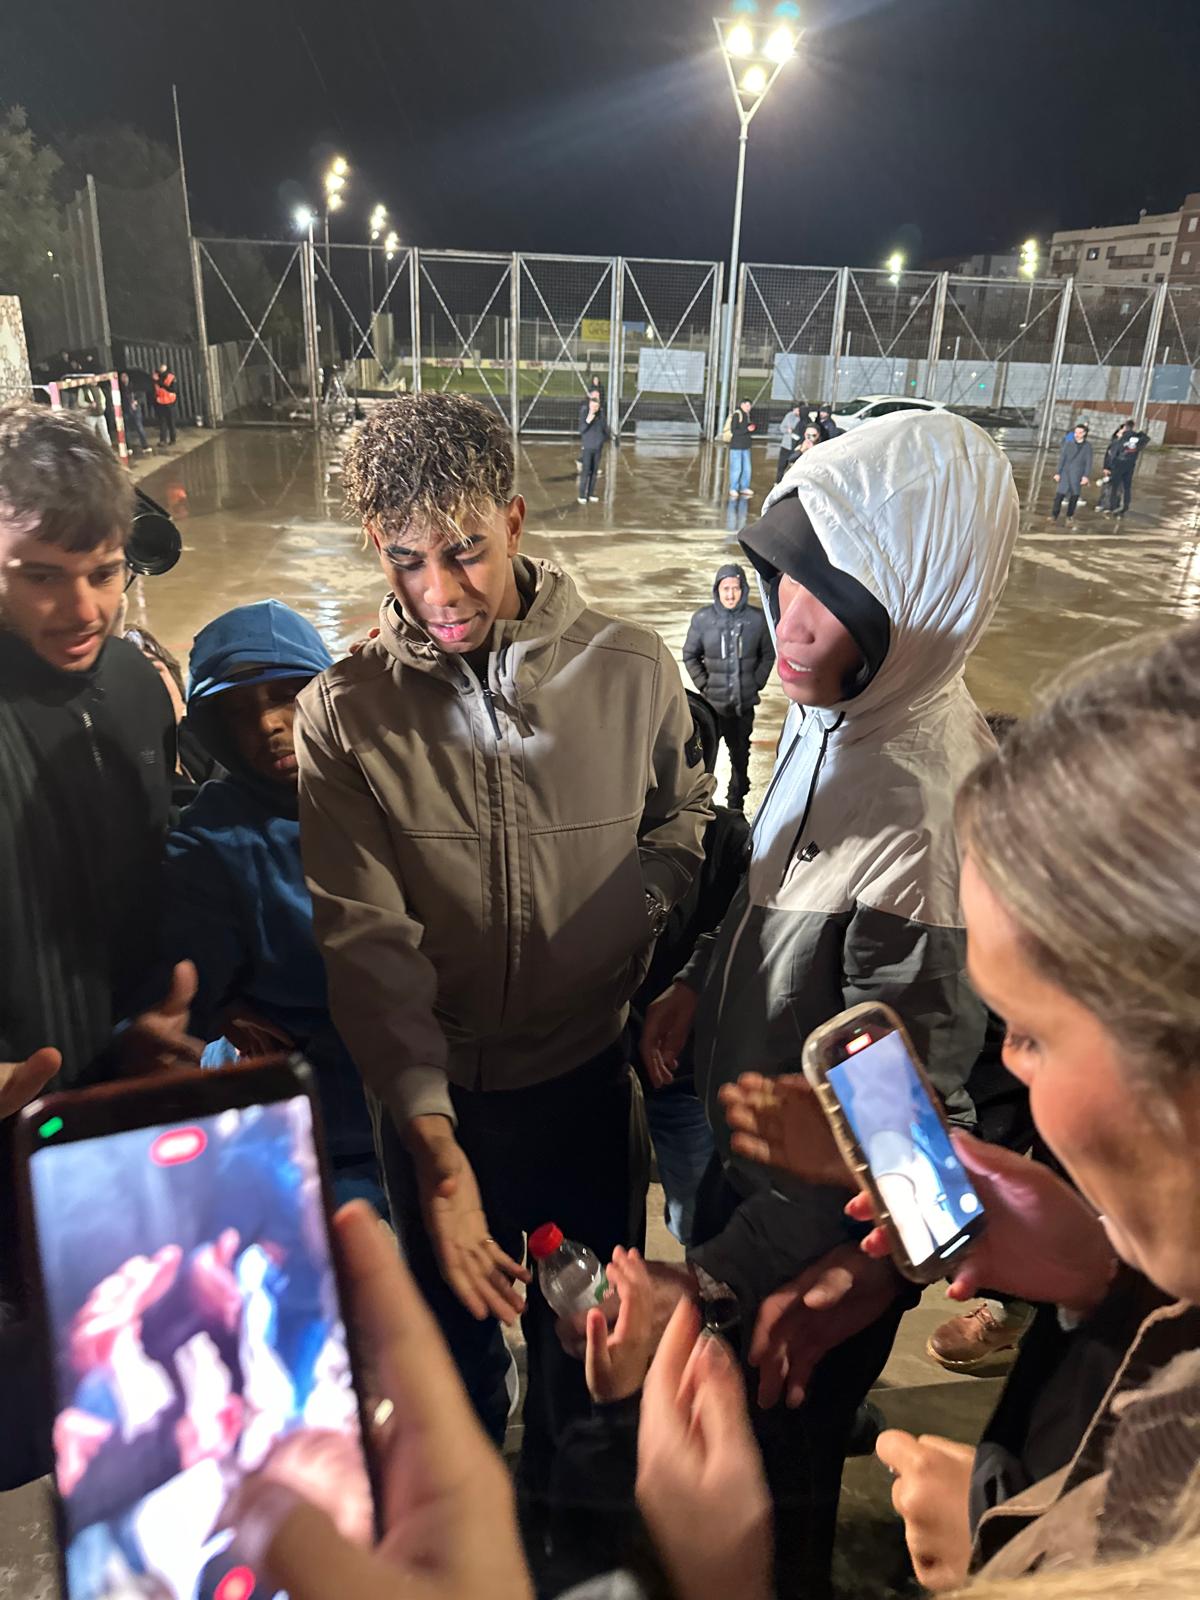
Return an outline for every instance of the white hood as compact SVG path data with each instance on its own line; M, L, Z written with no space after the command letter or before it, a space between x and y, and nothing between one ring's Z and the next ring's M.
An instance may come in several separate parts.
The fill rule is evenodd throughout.
M763 509L796 492L832 565L854 577L887 610L891 640L882 666L862 694L829 710L855 722L922 706L960 672L990 620L1005 583L1018 523L1019 503L1009 460L986 432L957 415L936 413L900 413L862 426L804 453L767 497Z

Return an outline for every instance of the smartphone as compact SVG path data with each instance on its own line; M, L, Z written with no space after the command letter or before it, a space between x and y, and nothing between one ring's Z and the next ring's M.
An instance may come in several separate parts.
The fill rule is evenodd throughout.
M845 1159L874 1201L876 1215L889 1234L893 1258L901 1273L917 1283L929 1283L948 1274L986 1225L983 1206L951 1144L949 1125L899 1017L888 1006L865 1003L839 1014L810 1034L803 1049L803 1073L815 1091Z
M17 1142L30 1280L48 1354L52 1439L64 1588L71 1600L153 1593L162 1600L267 1600L276 1587L236 1560L222 1516L244 1478L259 1472L321 1501L347 1536L369 1543L376 1526L354 1347L342 1319L337 1267L328 1229L329 1196L311 1069L300 1057L282 1055L217 1071L187 1072L42 1098L21 1113Z

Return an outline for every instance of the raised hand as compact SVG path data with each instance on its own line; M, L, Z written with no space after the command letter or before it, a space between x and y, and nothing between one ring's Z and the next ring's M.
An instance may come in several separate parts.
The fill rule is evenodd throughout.
M756 1073L743 1073L736 1082L722 1086L718 1095L732 1133L731 1146L735 1153L808 1182L852 1189L858 1187L840 1152L814 1091L802 1075L785 1075L772 1079Z
M972 1448L934 1435L917 1437L899 1430L888 1430L880 1435L875 1448L878 1458L896 1477L892 1493L893 1506L904 1520L906 1540L917 1579L926 1589L936 1592L961 1587L968 1575L972 1543L969 1515L969 1487L975 1452Z
M608 1269L608 1281L619 1297L619 1309L615 1323L610 1330L603 1310L594 1307L586 1316L585 1374L589 1392L595 1401L609 1403L630 1397L642 1388L657 1340L657 1331L654 1325L654 1293L645 1262L637 1251L617 1248Z
M759 1452L750 1427L741 1376L732 1354L720 1339L700 1334L700 1317L694 1303L680 1302L665 1332L644 1386L638 1441L637 1500L680 1600L768 1600L772 1589L771 1503Z

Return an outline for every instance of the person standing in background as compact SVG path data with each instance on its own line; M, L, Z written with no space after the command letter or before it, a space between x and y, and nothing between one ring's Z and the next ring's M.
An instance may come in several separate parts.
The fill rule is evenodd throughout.
M589 500L597 501L599 497L595 492L601 457L605 443L610 439L610 432L607 421L602 412L599 391L593 391L586 406L581 410L580 427L581 452L578 503L583 504Z
M175 408L178 400L176 378L165 362L157 370L155 377L155 403L159 426L159 445L176 444Z
M140 391L133 389L128 372L123 372L119 375L122 411L130 438L136 440L140 453L152 453L146 437L143 415L143 397Z
M758 427L752 419L752 407L749 399L743 399L727 419L723 433L724 442L729 446L730 472L729 499L751 498L751 453L752 438Z
M1111 504L1114 515L1121 517L1130 510L1132 480L1142 451L1149 442L1149 436L1136 428L1134 421L1130 418L1113 433L1105 455L1105 467L1111 479Z
M780 445L776 476L776 484L782 479L798 446L803 429L809 414L806 402L797 400L791 409L779 423Z
M1088 426L1080 422L1063 442L1058 468L1053 478L1057 486L1053 504L1052 520L1058 520L1064 499L1067 499L1067 526L1072 525L1081 489L1089 483L1093 461L1092 447L1088 441Z
M689 675L715 714L719 736L728 746L732 769L727 804L730 810L742 811L749 786L748 761L756 704L773 668L775 656L764 612L749 605L749 591L744 569L733 562L719 569L713 588L713 604L694 613L683 650L683 660Z
M825 440L842 436L844 430L839 427L835 423L831 406L827 404L821 404L818 409L816 421Z

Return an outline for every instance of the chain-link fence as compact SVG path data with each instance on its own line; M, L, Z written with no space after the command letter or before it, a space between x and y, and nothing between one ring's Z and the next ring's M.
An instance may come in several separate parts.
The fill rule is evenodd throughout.
M208 353L209 408L215 423L294 423L314 417L312 401L321 381L311 352L309 268L306 247L300 242L213 238L195 240L201 280Z
M737 354L730 406L749 398L760 423L775 426L797 401L815 406L833 393L834 331L838 324L839 284L841 275L837 269L760 265L743 267L737 331Z
M497 254L422 250L412 252L417 263L417 373L419 389L472 394L511 421L512 413L511 377L517 340L514 332L513 301L514 256Z
M947 280L940 334L935 355L935 368L919 392L959 410L992 412L1016 425L1032 426L1042 414L1048 393L1064 284L951 276Z
M710 436L719 433L723 268L714 262L405 249L388 254L377 246L197 238L193 243L201 283L210 411L215 421L319 422L334 391L359 406L407 389L471 393L496 410L517 434L574 434L589 385L600 384L610 424L617 433ZM730 403L751 399L762 436L799 400L847 411L855 399L934 400L985 424L1030 429L1048 443L1063 412L1114 407L1144 420L1153 406L1156 436L1186 426L1200 443L1200 291L1168 284L1128 287L887 270L747 264L742 267L732 324Z
M523 433L567 433L577 430L579 413L593 381L598 383L605 401L610 393L614 338L614 285L617 266L612 258L521 255L517 259L515 315L517 320L516 365L509 378L514 390L516 430Z
M722 274L718 263L626 257L621 264L621 304L614 414L617 431L633 428L639 436L683 433L696 436L712 434L719 360L718 339Z

